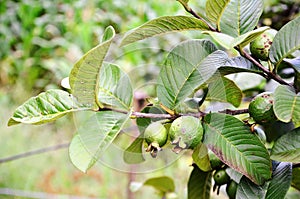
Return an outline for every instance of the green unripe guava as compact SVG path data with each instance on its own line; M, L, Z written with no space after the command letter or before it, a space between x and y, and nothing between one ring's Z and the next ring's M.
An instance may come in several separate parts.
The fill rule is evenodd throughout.
M201 141L203 137L203 128L200 120L201 119L190 116L182 116L173 121L169 131L169 135L172 142L172 144L176 145L174 149L192 149L196 147Z
M274 112L273 107L274 98L272 93L268 92L265 92L258 95L250 102L249 107L249 112L250 116L254 119L256 123L260 124L264 124L273 122L277 120L277 119Z
M213 178L215 182L216 185L220 186L228 183L229 181L230 183L230 178L228 174L226 173L225 169L220 169L222 170L218 170L214 173Z
M257 58L264 61L267 61L269 57L269 51L270 49L274 38L277 33L277 31L273 29L268 29L252 42L250 44L250 50L252 55Z
M149 145L153 143L157 143L159 147L161 147L165 145L167 141L168 135L167 129L166 129L164 125L159 122L152 122L145 130L145 131L144 135L146 143Z
M238 185L235 181L231 180L230 183L227 184L226 188L226 192L229 198L231 199L235 199L236 194Z

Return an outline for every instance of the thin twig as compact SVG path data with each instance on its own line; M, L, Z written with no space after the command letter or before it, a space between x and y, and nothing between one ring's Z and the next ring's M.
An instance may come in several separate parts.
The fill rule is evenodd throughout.
M300 163L295 163L291 166L294 168L300 168Z
M265 73L267 74L267 76L281 84L288 85L293 87L294 86L285 81L281 78L267 69L261 64L256 60L249 54L244 50L242 48L242 50L236 47L234 48L239 51L240 51L241 55L248 59L250 61L258 67Z
M0 159L0 164L3 163L19 159L24 158L26 157L35 155L44 153L61 149L66 148L68 147L70 143L63 143L65 144L60 144L52 146L39 149L31 151L16 155L5 158Z

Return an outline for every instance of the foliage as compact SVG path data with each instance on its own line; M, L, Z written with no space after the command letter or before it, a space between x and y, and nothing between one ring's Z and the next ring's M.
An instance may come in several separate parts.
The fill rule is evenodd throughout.
M74 66L69 75L69 81L71 94L52 89L30 99L18 108L8 124L27 123L38 124L55 120L69 112L85 110L91 114L78 129L72 140L69 149L70 159L77 168L85 172L98 162L121 133L130 119L136 119L140 131L137 137L123 153L124 161L128 164L141 163L150 156L143 152L144 132L148 126L157 122L167 130L174 121L187 116L196 118L198 122L190 123L188 127L180 129L181 136L177 135L178 142L169 142L177 147L180 140L195 139L200 142L198 146L185 148L193 151L194 167L188 182L188 199L209 198L212 181L212 174L220 170L231 169L231 178L238 184L236 198L284 198L290 186L299 187L297 179L293 180L293 167L299 167L299 126L300 122L299 97L299 54L300 16L295 18L278 30L271 47L267 61L255 58L247 51L248 44L260 36L268 27L256 28L263 11L263 1L226 0L222 1L206 0L206 17L199 16L189 5L189 1L179 1L191 16L163 16L149 21L126 34L121 43L120 48L140 40L175 31L195 30L210 35L212 39L205 37L201 39L191 39L179 43L168 52L158 74L155 87L156 93L147 105L143 106L144 112L133 105L133 86L126 72L114 63L104 62L110 47L116 40L114 27L110 26L105 30L101 43L86 53ZM262 76L268 83L275 85L271 91L274 95L273 109L276 116L275 120L262 124L260 134L276 122L290 122L293 127L290 131L279 132L275 129L273 133L279 137L273 143L263 143L256 133L255 126L259 121L249 117L246 100L243 95L246 91L239 86L250 79L246 78L242 82L234 78L243 72ZM164 176L148 180L143 184L154 187L163 198L171 192L175 192L173 181L168 177ZM211 169L208 150L214 153L224 164L221 168ZM282 64L294 70L290 79L286 79L278 73ZM193 138L194 131L189 129L197 129L199 125L203 128L203 138ZM254 97L260 94L261 88L253 86L249 96ZM151 157L160 158L160 150ZM163 150L169 150L167 143ZM238 55L233 57L232 52Z

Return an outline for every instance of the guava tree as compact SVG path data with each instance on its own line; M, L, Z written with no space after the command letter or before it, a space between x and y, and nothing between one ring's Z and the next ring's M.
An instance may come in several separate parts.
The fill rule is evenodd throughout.
M154 19L131 31L123 37L120 48L147 38L171 32L193 30L207 36L202 39L190 39L179 43L168 53L157 77L156 94L141 111L133 109L133 87L128 75L117 64L104 61L111 45L115 40L115 31L111 26L106 28L101 43L86 53L73 67L68 78L70 93L64 90L52 89L28 100L18 107L8 122L9 127L20 123L31 124L42 124L53 121L67 114L82 111L91 113L84 123L78 127L69 147L70 160L79 170L86 172L105 154L106 150L125 127L129 121L135 121L140 133L128 146L124 151L123 160L128 164L138 164L145 161L145 157L150 155L154 158L160 158L160 151L171 149L177 155L187 150L192 151L193 169L188 182L188 199L210 198L211 190L219 192L221 186L225 186L229 198L284 198L291 185L300 191L300 50L300 17L295 18L286 24L278 31L272 30L268 27L258 27L258 22L263 10L263 0L207 0L205 13L198 14L189 5L187 0L177 0L191 16L165 16ZM144 184L153 186L160 191L163 198L169 193L175 191L174 184L170 177L148 179ZM241 79L245 82L256 86L241 85ZM222 102L221 106L214 106L217 102Z

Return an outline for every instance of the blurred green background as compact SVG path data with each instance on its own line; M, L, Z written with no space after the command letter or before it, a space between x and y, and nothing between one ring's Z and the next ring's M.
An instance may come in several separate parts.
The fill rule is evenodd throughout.
M69 0L27 0L19 1L5 0L0 2L0 105L1 109L0 128L0 159L32 150L63 143L69 142L77 128L72 115L63 118L54 123L38 126L19 125L8 128L6 125L15 108L29 98L41 92L51 88L61 88L60 83L63 78L67 77L74 63L86 52L99 43L101 36L105 27L112 25L118 33L120 38L126 32L157 16L169 15L186 14L179 3L174 0L148 1L144 0L92 0L88 1L82 0L73 1ZM191 160L187 157L175 162L171 166L156 172L135 175L117 171L103 165L99 165L85 174L77 170L70 162L67 149L63 149L56 151L37 155L0 164L0 198L20 198L12 195L1 195L6 191L23 190L29 197L32 192L38 192L55 194L60 198L65 198L67 194L83 197L112 198L155 198L155 190L150 187L145 187L135 193L131 193L128 187L130 181L144 182L147 178L163 175L167 175L175 178L176 190L179 198L183 198L186 194L186 185L191 169ZM169 49L181 40L192 37L202 37L196 32L167 35L149 42L142 42L131 48L125 49L121 52L113 52L110 59L119 62L120 66L130 74L136 88L153 79L158 72L158 68L164 55L162 49ZM268 0L261 24L280 28L284 22L290 20L299 10L299 1L287 1ZM197 12L202 12L206 1L192 0L191 3ZM133 50L137 48L148 49L139 51ZM122 61L118 61L118 57L122 57ZM152 95L150 87L148 94Z

